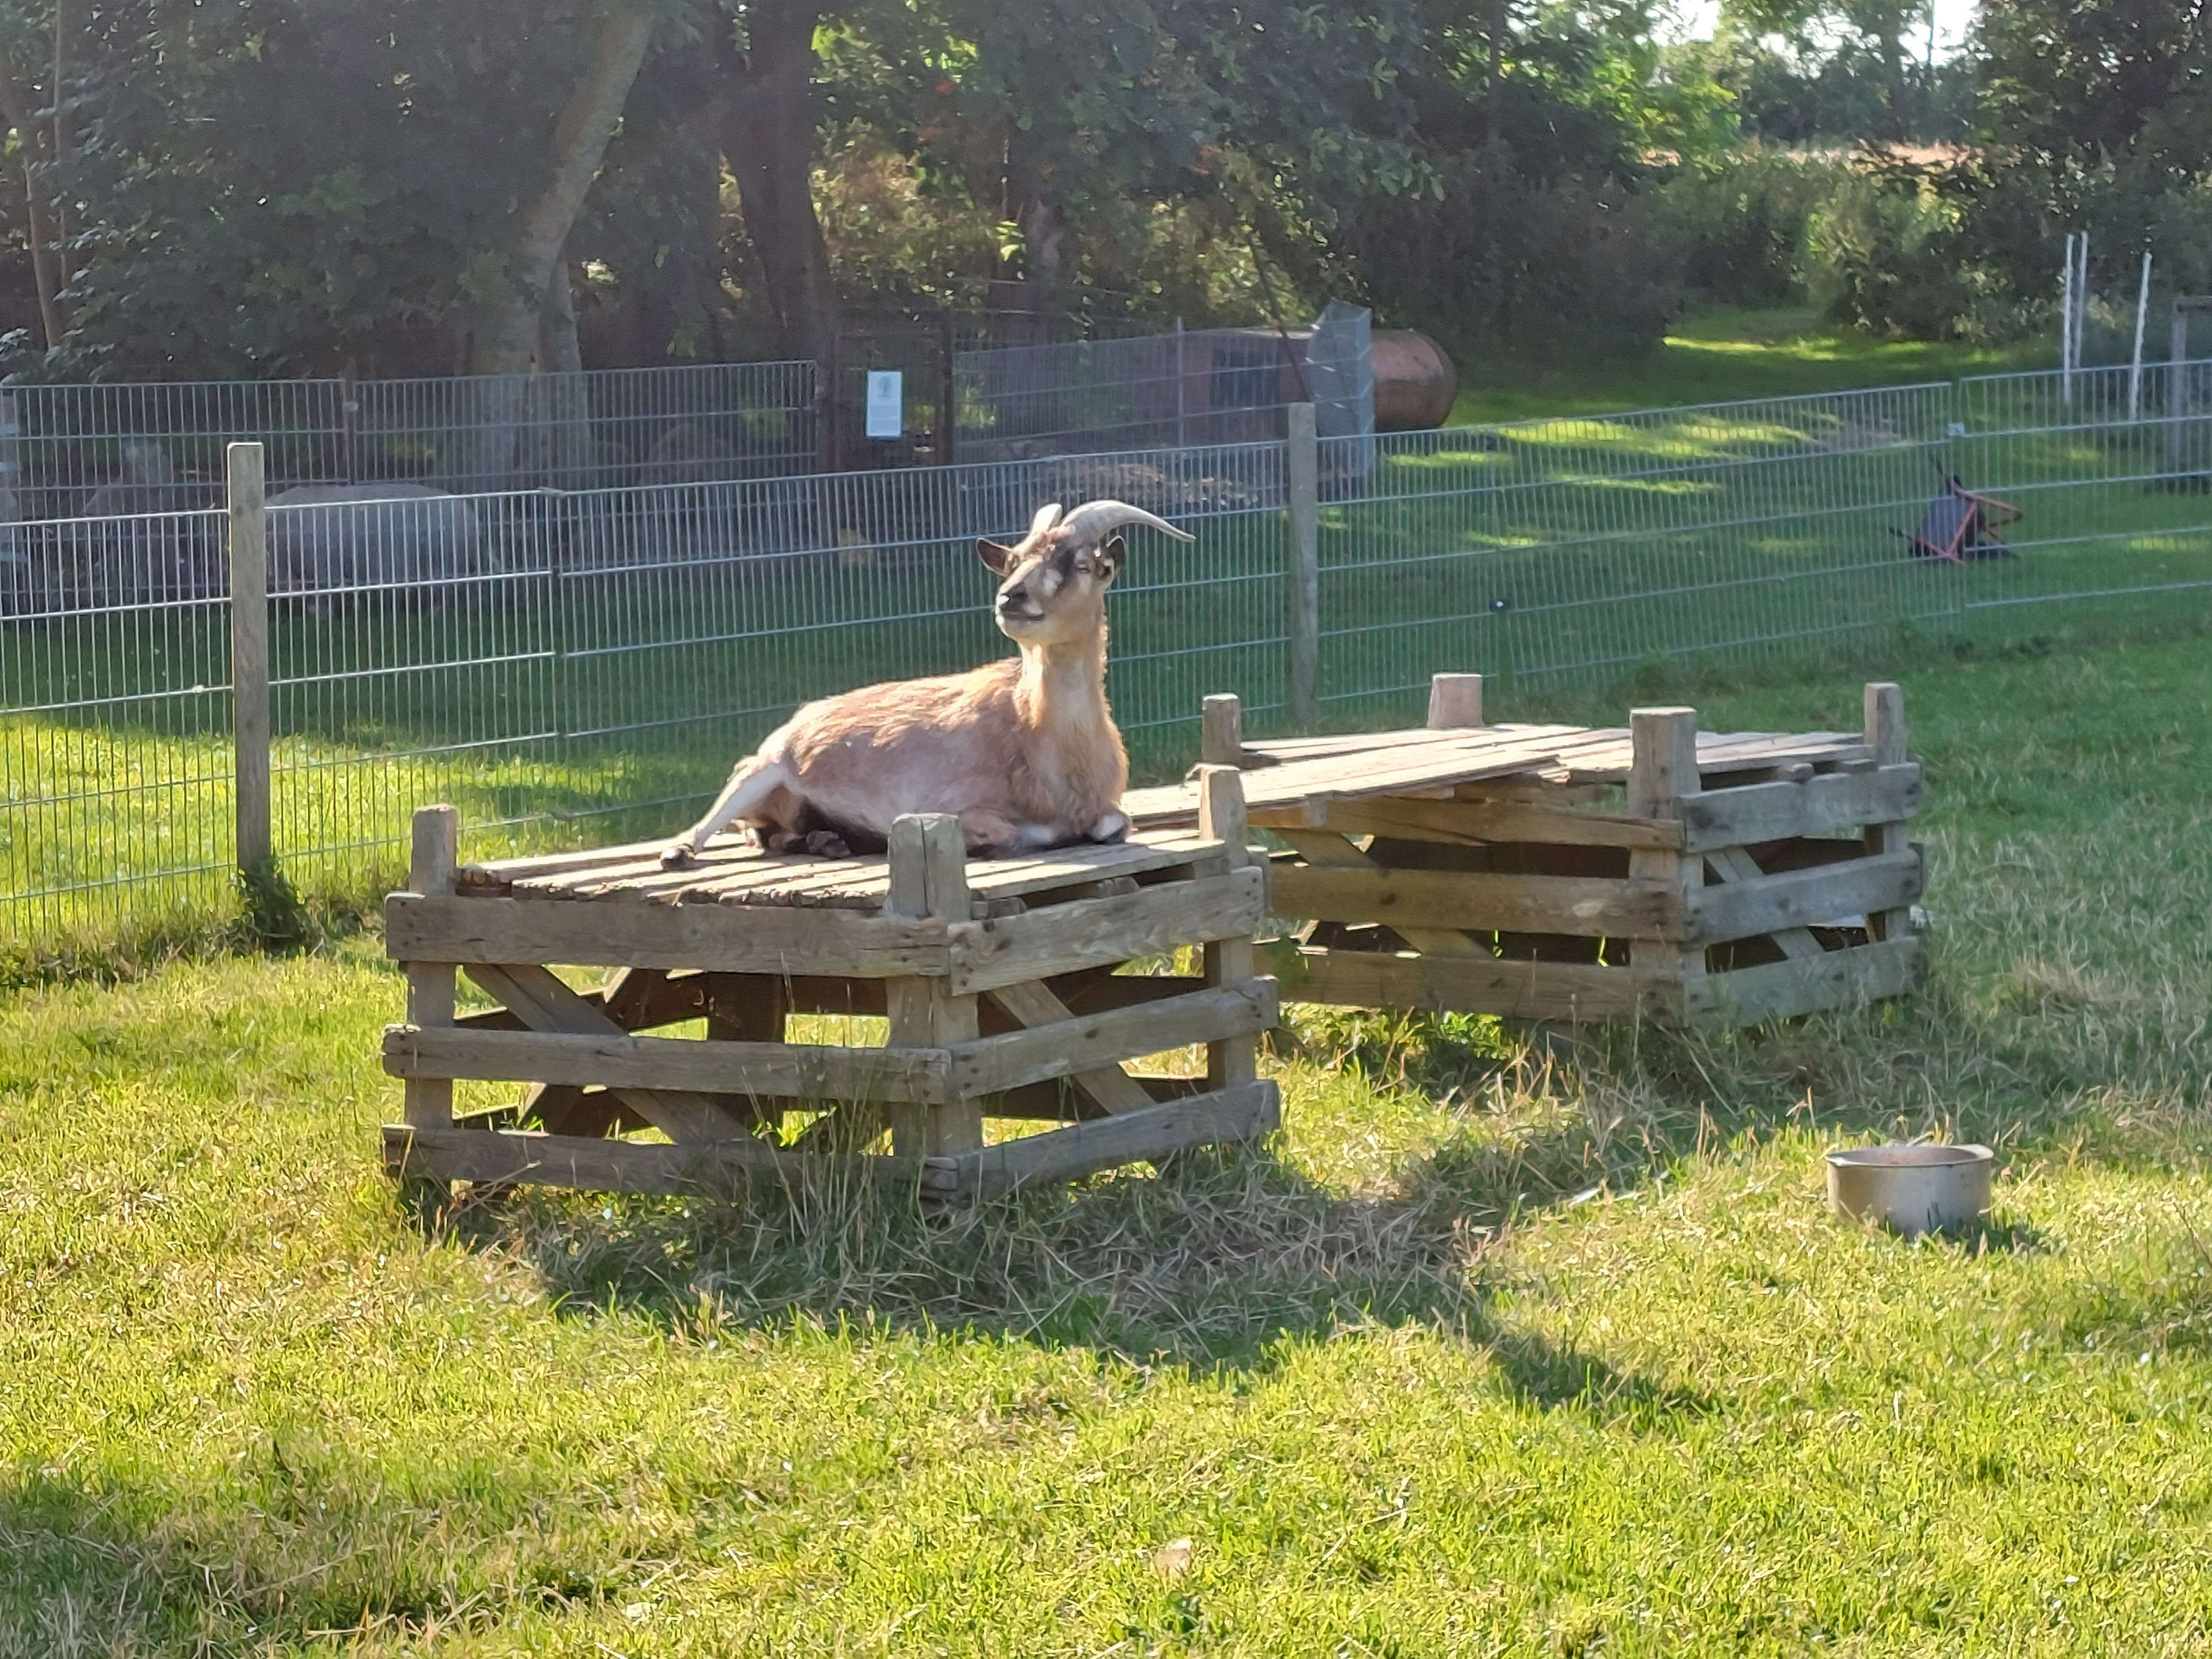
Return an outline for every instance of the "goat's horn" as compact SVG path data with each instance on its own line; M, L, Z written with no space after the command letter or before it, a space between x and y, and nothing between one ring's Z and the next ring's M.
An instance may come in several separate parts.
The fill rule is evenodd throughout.
M1060 503L1054 502L1040 507L1034 515L1028 533L1028 537L1036 537L1051 529L1060 520L1062 510Z
M1176 540L1190 543L1196 538L1151 513L1120 501L1108 499L1094 501L1078 507L1060 522L1059 528L1063 537L1073 541L1097 544L1111 532L1128 524L1140 524L1160 531Z

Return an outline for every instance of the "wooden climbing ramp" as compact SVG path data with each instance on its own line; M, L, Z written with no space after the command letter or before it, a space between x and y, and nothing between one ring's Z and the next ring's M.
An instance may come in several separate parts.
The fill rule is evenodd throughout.
M1571 1024L1644 1018L1692 1025L1735 1026L1901 994L1923 973L1925 949L1911 908L1923 890L1923 858L1905 831L1922 799L1921 768L1908 757L1899 688L1868 685L1861 732L1702 733L1690 708L1638 709L1623 729L1484 723L1480 676L1439 675L1432 685L1429 726L1415 730L1247 743L1234 697L1206 700L1206 758L1244 768L1249 821L1281 843L1268 857L1272 913L1297 925L1262 949L1289 1001L1480 1012ZM1151 833L1195 821L1194 787L1136 791L1124 806Z
M991 1194L1029 1182L1069 1179L1204 1144L1249 1139L1278 1121L1277 1087L1256 1078L1256 1036L1276 1022L1276 985L1255 971L1252 939L1265 917L1264 869L1249 854L1238 772L1222 766L1194 784L1190 822L1127 841L991 860L965 858L957 821L941 816L898 819L884 856L828 860L716 844L693 870L663 871L657 843L465 866L456 860L458 817L447 806L416 814L410 888L386 902L386 947L408 975L407 1022L386 1030L384 1065L405 1082L404 1120L384 1129L386 1170L405 1183L516 1182L651 1193L732 1193L752 1180L882 1179L939 1199ZM794 1015L883 1017L885 1042L795 1041ZM458 1079L523 1085L511 1105L470 1116L453 1112ZM1203 1043L1204 1075L1140 1075L1127 1061ZM456 1014L457 973L499 1004L489 1011Z

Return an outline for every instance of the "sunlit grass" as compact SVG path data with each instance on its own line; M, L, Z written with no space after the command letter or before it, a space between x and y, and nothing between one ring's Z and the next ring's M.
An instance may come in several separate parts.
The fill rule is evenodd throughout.
M2205 988L2212 965L2212 674L2194 642L1965 665L1910 676L1907 711L1926 766L1936 978L1912 1002L1720 1039L1597 1032L1553 1054L1497 1022L1297 1012L1268 1064L1286 1091L1285 1128L1263 1150L933 1218L851 1192L741 1207L535 1195L471 1207L434 1239L411 1229L375 1169L374 1128L398 1103L374 1056L402 988L366 938L313 954L176 964L117 991L77 984L0 997L0 1654L679 1655L744 1652L1295 1654L2195 1653L2212 1597L2201 1509L2212 1487L2212 1200ZM1960 1241L1908 1244L1826 1219L1818 1153L1838 1139L1935 1131L1990 1142L2004 1164L1990 1228ZM1859 688L1842 678L1702 699L1709 725L1813 730L1856 725Z

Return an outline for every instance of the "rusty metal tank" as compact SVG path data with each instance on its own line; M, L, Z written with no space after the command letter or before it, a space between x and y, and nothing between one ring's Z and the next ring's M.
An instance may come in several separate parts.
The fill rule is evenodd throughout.
M1376 427L1380 431L1429 429L1443 426L1448 419L1456 394L1456 374L1449 356L1429 336L1415 331L1376 329L1370 335Z

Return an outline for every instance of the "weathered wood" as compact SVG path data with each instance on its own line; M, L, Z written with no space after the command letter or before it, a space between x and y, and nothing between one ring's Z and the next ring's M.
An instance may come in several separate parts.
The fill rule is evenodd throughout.
M259 441L230 443L227 448L228 602L232 653L235 860L240 869L252 871L266 863L271 854L271 714L269 647L268 567L264 446Z
M492 896L439 897L400 893L386 902L386 950L399 960L492 963L537 961L609 967L690 968L739 973L830 975L866 978L945 973L951 965L946 928L939 920L869 916L839 911L752 907L625 905L579 902L551 902Z
M1251 822L1258 827L1279 830L1319 828L1340 835L1376 835L1456 845L1482 846L1499 842L1529 842L1566 845L1680 849L1684 843L1683 823L1580 811L1516 800L1425 800L1391 798L1376 800L1329 800L1321 823L1314 824L1300 811L1270 811L1253 813Z
M1132 1162L1156 1160L1183 1148L1206 1144L1242 1142L1268 1132L1279 1121L1279 1096L1273 1082L1261 1080L985 1147L953 1160L959 1190L988 1195L1036 1182L1073 1180Z
M1091 1069L1108 1067L1129 1087L1110 1101L1091 1090L1102 1107L1113 1113L1152 1103L1117 1062L1194 1042L1252 1036L1273 1025L1279 1012L1274 982L1255 975L1232 985L1209 988L1169 1000L1090 1016L1066 1015L1058 1021L955 1046L950 1054L951 1087L963 1097L981 1096L1048 1079L1072 1077L1080 1086ZM992 996L1028 995L1031 988L1006 988Z
M1680 821L1689 801L1699 795L1707 750L1700 742L1695 711L1688 708L1648 708L1631 711L1631 765L1626 781L1626 805L1631 817ZM1703 946L1684 944L1686 914L1703 887L1704 859L1662 849L1632 849L1630 854L1631 883L1650 884L1667 891L1674 906L1662 931L1638 943L1632 952L1631 970L1640 982L1685 986L1701 977L1706 969Z
M887 917L925 919L938 922L969 916L971 901L965 866L964 841L957 818L947 814L902 817L894 821L888 841L890 872L885 909ZM939 1050L977 1036L978 1012L975 995L954 988L940 975L892 978L884 987L892 1045ZM957 1152L981 1146L981 1115L974 1103L950 1095L946 1103L890 1112L895 1152L910 1156ZM962 925L994 927L1000 922Z
M1863 687L1863 701L1865 741L1879 763L1902 766L1907 761L1908 747L1901 687L1893 683L1869 683ZM1907 829L1899 812L1869 823L1863 833L1863 845L1869 854L1881 855L1904 852L1909 845ZM1878 910L1871 919L1877 938L1902 940L1914 933L1910 906Z
M1482 1013L1525 1019L1585 1023L1638 1018L1679 1018L1682 1006L1679 986L1638 978L1626 967L1490 959L1478 961L1370 951L1288 950L1269 953L1285 1000L1337 1006Z
M1287 830L1279 832L1310 867L1370 872L1378 867L1370 857L1334 832L1301 832ZM1431 956L1487 960L1492 955L1489 946L1451 928L1419 926L1394 919L1390 926L1410 947ZM1302 917L1304 914L1285 904L1279 888L1271 894L1270 908L1286 916ZM1271 878L1280 866L1279 861L1270 861Z
M1689 896L1686 937L1703 945L1739 939L1790 927L1834 923L1842 918L1901 907L1920 896L1924 878L1919 852L1910 848L1904 852L1826 865L1705 890Z
M1195 778L1200 795L1200 833L1222 844L1234 868L1266 868L1252 857L1246 805L1240 776L1233 769L1200 766ZM1252 1083L1257 1077L1256 1031L1226 1030L1209 1035L1206 1045L1206 1079L1215 1090L1233 1089ZM1253 980L1255 964L1252 934L1257 927L1204 945L1203 970L1209 985L1222 990L1242 987Z
M1271 867L1273 911L1285 916L1347 922L1380 921L1403 933L1400 917L1425 927L1658 940L1680 937L1684 906L1680 890L1656 878L1619 880L1470 872L1322 869L1277 862Z
M1763 880L1765 873L1748 852L1739 847L1717 848L1706 855L1707 862L1721 874L1724 884ZM1786 957L1795 959L1809 959L1825 954L1824 948L1808 930L1801 927L1778 929L1771 937Z
M1430 729L1476 728L1484 726L1481 674L1476 673L1437 673L1431 676L1426 723Z
M1135 1030L1150 1030L1173 1005L1152 1004L1080 1021L1043 984L1028 981L987 994L1025 1030L964 1043L953 1051L957 1092L966 1098L1050 1078L1066 1076L1108 1115L1150 1105L1152 1098L1120 1066L1119 1060L1174 1045L1164 1040L1116 1050L1114 1044Z
M398 1025L386 1030L384 1044L384 1068L395 1078L441 1077L490 1080L530 1080L625 1091L691 1091L830 1101L857 1099L908 1103L943 1102L955 1098L950 1054L944 1048L863 1048L641 1036L616 1031L603 1035L416 1029Z
M1310 401L1291 404L1286 412L1285 480L1287 582L1285 612L1289 635L1287 698L1292 722L1305 728L1317 721L1320 637L1318 526L1319 483L1316 408Z
M956 993L975 992L1163 952L1194 940L1249 936L1265 919L1264 880L1259 869L1249 866L1204 879L1161 884L1124 896L1079 902L1016 917L955 924L951 927L950 988Z
M1241 719L1241 698L1232 694L1216 694L1206 696L1202 702L1200 757L1204 763L1239 767L1273 765L1271 758L1243 744Z
M1869 773L1816 775L1802 782L1772 782L1711 791L1689 799L1682 804L1681 818L1687 848L1693 851L1832 833L1837 830L1909 817L1919 809L1923 794L1921 768L1908 763L1888 764Z
M459 813L453 806L441 805L420 808L412 817L410 880L417 891L430 898L442 898L452 892L458 863ZM451 959L432 953L396 951L392 953L405 963L407 1018L411 1024L425 1028L450 1026L454 1017L458 983ZM428 1077L410 1080L404 1090L404 1121L418 1127L449 1123L453 1116L452 1080Z
M1904 994L1917 983L1925 969L1925 945L1917 936L1826 951L1819 960L1790 960L1707 975L1686 993L1686 1013L1696 1023L1721 1026L1741 1026Z
M386 1168L392 1176L509 1184L522 1182L585 1190L714 1197L735 1195L756 1178L773 1177L794 1185L832 1181L872 1180L946 1194L957 1188L963 1176L946 1161L801 1154L750 1138L675 1146L519 1131L386 1125L383 1133Z
M533 1032L597 1038L627 1037L622 1028L601 1008L588 1002L545 967L530 963L470 965L465 971L489 994L499 998ZM744 1133L744 1126L703 1094L678 1090L662 1091L626 1087L616 1090L623 1103L678 1141L708 1140ZM543 1082L598 1083L608 1080L599 1078L558 1078L526 1072L509 1074ZM519 1039L508 1033L470 1033L471 1037Z

